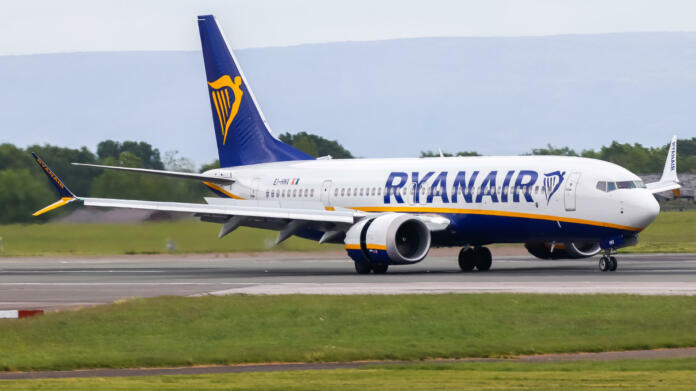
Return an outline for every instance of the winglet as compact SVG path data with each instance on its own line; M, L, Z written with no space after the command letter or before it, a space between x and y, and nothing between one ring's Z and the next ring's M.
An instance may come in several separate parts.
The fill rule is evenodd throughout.
M33 216L37 216L49 211L57 208L78 199L52 171L41 158L34 153L31 154L42 169L51 183L56 189L60 198L61 199L34 213Z
M681 187L680 183L677 177L677 136L675 135L671 140L662 175L658 182L649 183L645 186L653 193L657 193L665 191L673 190L676 197L678 197L679 193L678 191Z

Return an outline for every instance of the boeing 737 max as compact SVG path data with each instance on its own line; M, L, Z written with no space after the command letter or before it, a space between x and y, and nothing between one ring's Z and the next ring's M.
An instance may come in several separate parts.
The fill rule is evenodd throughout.
M220 238L242 226L278 230L277 244L293 235L321 242L343 243L358 273L385 273L390 265L412 264L423 260L431 247L453 246L462 247L458 261L462 270L488 270L491 266L491 252L484 246L493 243L523 243L532 255L548 259L583 258L603 253L599 265L602 271L615 270L617 266L612 250L637 243L637 234L651 223L660 211L652 193L680 189L676 173L676 138L672 138L662 178L645 186L638 176L617 165L603 161L576 157L538 156L375 159L316 159L274 138L240 67L214 16L200 16L198 20L213 119L221 168L199 174L86 164L82 165L201 181L219 197L205 198L205 204L76 197L37 155L33 156L58 190L60 200L34 214L38 215L73 201L81 201L84 205L112 208L131 208L191 213L205 221L221 224Z

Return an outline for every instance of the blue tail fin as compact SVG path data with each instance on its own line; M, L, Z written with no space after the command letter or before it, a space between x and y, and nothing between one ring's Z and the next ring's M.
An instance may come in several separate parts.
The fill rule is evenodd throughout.
M312 160L312 157L280 141L273 137L242 72L214 16L213 15L198 16L198 21L216 137L221 167L226 167L271 162L297 160Z

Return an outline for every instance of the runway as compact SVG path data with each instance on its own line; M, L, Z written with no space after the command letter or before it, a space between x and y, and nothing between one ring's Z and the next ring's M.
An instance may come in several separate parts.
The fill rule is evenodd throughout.
M198 295L251 294L365 294L511 292L548 293L608 293L696 295L696 254L661 254L619 255L619 271L602 273L597 270L597 258L567 261L543 261L527 256L495 256L492 271L461 273L453 256L433 256L416 265L391 267L387 275L356 275L351 261L339 253L264 253L227 257L219 255L79 257L0 258L0 309L38 309L51 310L101 304L127 298L169 295L194 296Z

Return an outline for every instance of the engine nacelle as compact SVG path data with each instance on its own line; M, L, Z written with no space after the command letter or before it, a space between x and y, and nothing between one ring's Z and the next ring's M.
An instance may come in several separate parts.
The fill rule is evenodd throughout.
M371 262L391 264L410 264L419 262L424 259L430 249L431 241L430 231L424 222L407 214L389 213L374 218L364 219L355 224L347 231L345 239L345 247L350 257L357 262Z
M597 242L575 242L557 243L554 247L553 252L551 252L551 243L537 242L525 243L525 246L529 253L540 259L577 259L590 257L595 255L601 251L601 245Z

